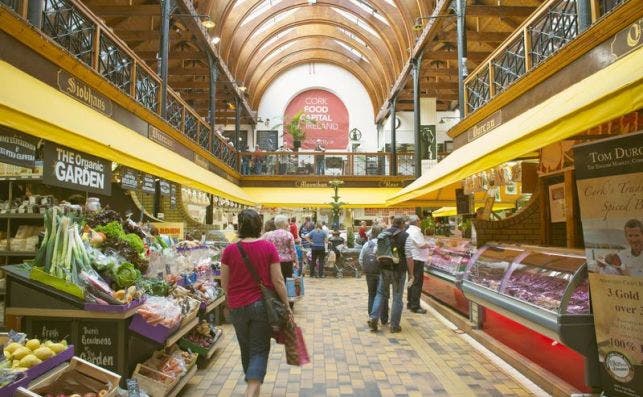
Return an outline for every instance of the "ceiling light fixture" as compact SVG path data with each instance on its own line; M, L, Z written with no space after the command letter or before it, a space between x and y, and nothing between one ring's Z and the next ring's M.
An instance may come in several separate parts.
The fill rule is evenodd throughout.
M211 38L211 44L216 45L219 43L220 43L221 39L219 36L215 36Z

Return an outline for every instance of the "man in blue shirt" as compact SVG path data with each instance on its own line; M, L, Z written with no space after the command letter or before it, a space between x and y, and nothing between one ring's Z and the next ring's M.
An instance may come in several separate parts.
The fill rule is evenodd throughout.
M325 258L325 252L328 241L328 234L322 230L322 224L318 222L315 229L306 235L305 237L311 244L311 252L312 256L310 272L312 277L318 277L325 278L324 272Z

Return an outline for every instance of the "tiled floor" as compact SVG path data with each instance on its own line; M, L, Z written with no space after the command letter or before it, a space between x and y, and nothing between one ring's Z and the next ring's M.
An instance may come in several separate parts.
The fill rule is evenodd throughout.
M312 363L301 367L287 366L282 345L273 344L266 379L262 389L262 396L443 396L458 397L465 396L531 396L531 392L468 343L458 334L430 314L415 314L404 310L402 318L402 333L391 334L386 326L375 333L371 332L367 325L367 297L365 279L314 279L306 278L306 297L295 305L296 321L303 329ZM233 328L225 324L221 347L206 369L201 369L182 393L186 397L243 395L245 387L239 353Z

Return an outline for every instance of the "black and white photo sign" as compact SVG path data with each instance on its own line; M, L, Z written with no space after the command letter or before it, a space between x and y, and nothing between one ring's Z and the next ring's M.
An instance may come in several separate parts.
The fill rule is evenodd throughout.
M44 168L43 183L51 185L105 195L111 195L111 179L112 175L111 162L73 149L50 142L46 142L43 151Z

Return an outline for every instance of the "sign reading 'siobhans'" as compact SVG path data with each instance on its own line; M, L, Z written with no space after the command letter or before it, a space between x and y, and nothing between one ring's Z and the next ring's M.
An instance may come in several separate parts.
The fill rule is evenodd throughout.
M111 166L111 162L73 149L50 142L46 142L44 146L43 157L44 166L43 183L51 185L105 195L111 195L111 179L112 173Z
M348 145L348 132L349 120L347 108L339 97L328 91L320 89L311 89L298 94L287 106L284 116L284 126L297 114L303 112L305 138L302 143L302 149L315 149L318 139L326 149L334 149L345 150ZM291 135L284 133L284 140L288 147L292 148L293 140Z

